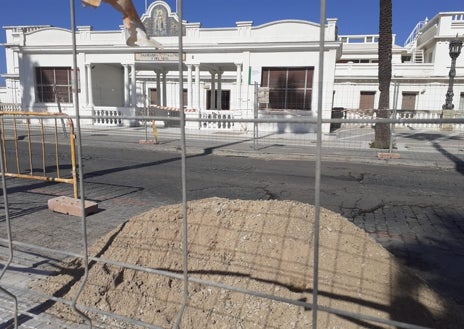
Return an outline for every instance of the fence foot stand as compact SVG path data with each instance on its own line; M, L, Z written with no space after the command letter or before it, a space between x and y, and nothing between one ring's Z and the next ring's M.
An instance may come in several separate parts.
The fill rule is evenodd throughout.
M377 153L378 160L379 159L398 159L400 158L400 154L398 153L390 153L384 152L386 153Z
M139 144L159 144L157 140L139 140Z
M48 207L51 211L75 216L82 216L82 209L81 200L79 199L64 196L60 196L48 200ZM89 215L98 211L98 205L96 202L85 200L85 205L84 209L85 215Z

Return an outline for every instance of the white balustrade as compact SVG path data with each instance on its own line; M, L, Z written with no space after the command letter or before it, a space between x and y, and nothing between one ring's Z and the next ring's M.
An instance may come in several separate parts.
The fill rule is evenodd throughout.
M9 111L21 111L21 104L15 103L0 103L0 111L4 111L2 112Z
M200 119L208 119L208 121L200 121L200 129L208 129L229 130L234 130L238 129L233 120L240 116L239 113L235 113L234 111L224 110L206 110L200 112ZM230 121L219 121L221 120L232 120Z
M442 112L441 110L396 110L396 119L416 119L421 120L440 119ZM345 127L358 127L365 126L365 123L357 123L349 122L350 120L369 119L376 119L376 113L372 110L346 109L344 112L343 118L347 121L342 124ZM423 129L427 128L432 129L440 129L440 124L436 123L419 122L417 123L395 123L395 127L407 127L417 129ZM453 125L455 130L464 130L464 124L458 123ZM456 111L456 118L464 118L464 111Z
M358 109L347 109L343 111L343 118L347 120L347 121L351 120L370 119L375 119L376 115L373 109L360 110ZM367 124L365 123L360 123L344 122L342 125L346 127L359 127L364 126Z
M94 109L93 120L93 124L98 125L121 126L122 124L122 119L120 118L123 114L120 108L114 107L95 107Z

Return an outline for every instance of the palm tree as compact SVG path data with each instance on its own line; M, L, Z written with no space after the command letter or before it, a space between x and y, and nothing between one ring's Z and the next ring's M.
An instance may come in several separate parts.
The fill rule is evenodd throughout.
M377 118L389 118L390 114L390 101L390 87L392 71L391 65L392 59L392 0L380 0L379 30L378 57L379 61L378 66L378 76L380 96L377 114ZM371 147L383 149L389 148L390 144L390 125L385 123L377 123L375 126L375 139Z

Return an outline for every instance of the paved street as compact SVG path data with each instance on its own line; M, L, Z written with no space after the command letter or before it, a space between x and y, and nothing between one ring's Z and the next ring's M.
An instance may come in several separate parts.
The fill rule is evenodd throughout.
M430 140L420 139L427 135L400 138L396 151L401 155L400 159L378 160L375 150L358 147L367 141L372 130L361 130L356 132L345 132L344 140L356 139L357 147L342 147L328 136L323 149L323 165L321 199L322 206L339 213L366 231L407 265L414 269L433 287L463 305L464 286L460 279L464 276L464 207L461 202L464 158L462 134L433 136ZM87 217L88 237L91 243L131 217L146 210L165 204L177 203L181 200L180 185L179 137L174 129L159 130L159 145L142 145L137 142L144 137L144 129L103 129L83 132L83 151L86 199L98 201L100 212ZM253 199L291 199L311 203L314 198L314 144L301 138L287 141L285 136L262 138L255 146L248 136L224 134L209 134L209 139L205 141L205 135L188 135L188 197L194 199L212 196ZM80 218L50 212L47 208L47 200L54 196L73 194L70 185L7 178L9 204L14 240L73 253L80 253L82 246ZM59 269L62 253L35 251L15 251L13 264L0 284L20 297L20 308L26 315L21 318L24 328L65 328L70 326L50 318L44 312L49 306L43 299L29 294L26 288L29 282ZM12 304L6 296L0 295L0 319L5 322L0 328L7 328L11 321ZM5 245L6 232L4 217L0 221L1 244ZM0 248L2 264L7 257L7 248ZM365 140L350 136L362 135Z

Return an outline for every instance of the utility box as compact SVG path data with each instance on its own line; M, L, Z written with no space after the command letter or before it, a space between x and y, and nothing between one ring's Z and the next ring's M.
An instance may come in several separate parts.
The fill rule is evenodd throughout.
M341 107L334 107L333 109L332 107L331 118L332 119L340 119L344 118L344 114L345 108ZM331 123L330 126L330 132L332 132L340 128L341 128L341 123Z

